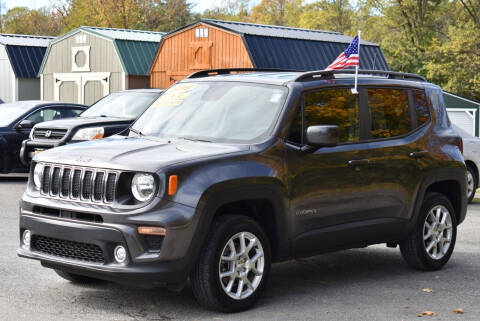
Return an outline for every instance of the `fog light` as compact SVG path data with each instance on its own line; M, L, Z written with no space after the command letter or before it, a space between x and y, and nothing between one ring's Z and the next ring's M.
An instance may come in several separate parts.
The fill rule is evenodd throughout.
M31 238L31 232L28 230L24 230L22 238L24 247L28 249L30 248Z
M114 250L114 254L115 260L119 263L123 263L125 262L127 257L126 250L123 246L117 246Z

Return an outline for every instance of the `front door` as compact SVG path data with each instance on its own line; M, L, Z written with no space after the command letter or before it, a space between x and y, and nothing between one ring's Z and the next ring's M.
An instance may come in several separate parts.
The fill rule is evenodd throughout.
M361 96L352 94L349 88L336 88L319 90L305 93L303 100L304 118L303 135L297 132L293 127L301 127L302 120L300 111L293 125L291 139L298 141L300 136L304 136L300 145L305 143L305 133L307 126L322 125L338 125L340 133L340 142L338 146L321 148L312 153L302 151L293 145L287 148L288 169L290 178L291 207L293 211L295 231L294 250L297 255L307 254L323 248L331 248L360 240L361 236L353 231L355 226L351 226L349 232L347 225L361 220L369 214L365 212L373 200L362 177L369 167L367 156L366 144L361 141L364 130L360 115L365 113L365 105Z

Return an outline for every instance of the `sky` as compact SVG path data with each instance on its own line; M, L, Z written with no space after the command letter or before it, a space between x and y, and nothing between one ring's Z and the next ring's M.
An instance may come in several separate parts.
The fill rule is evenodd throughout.
M36 9L41 7L48 6L55 1L49 0L0 0L4 4L7 9L18 6L24 6L28 7L32 9ZM220 4L222 0L190 0L189 2L196 5L192 8L195 13L201 13L206 9L213 8ZM5 9L2 11L5 12Z

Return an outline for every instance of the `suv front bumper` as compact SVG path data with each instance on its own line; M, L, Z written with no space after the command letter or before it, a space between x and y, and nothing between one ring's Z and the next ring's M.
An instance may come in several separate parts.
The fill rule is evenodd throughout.
M193 234L195 224L174 227L167 221L174 222L176 215L188 216L193 217L195 209L178 204L174 205L163 210L155 208L147 213L129 215L114 213L100 215L107 220L109 215L116 215L116 222L86 222L73 219L58 217L35 213L38 206L22 200L20 211L20 237L27 228L31 235L31 242L30 247L25 246L21 237L17 254L21 257L40 260L43 266L100 279L144 287L167 286L175 287L185 282L187 278L195 256L190 253L190 240ZM139 225L146 226L166 226L167 233L163 240L160 250L150 251L143 235L138 234L137 229ZM125 263L117 263L114 257L114 248L120 245L126 248L128 258ZM102 252L103 261L90 260L92 247ZM41 239L47 239L49 243L46 248L45 242L40 246L36 243ZM24 195L24 199L29 197Z
M43 149L45 150L61 146L67 144L63 141L39 141L27 139L22 142L20 153L20 159L24 166L29 166L34 156L35 149Z

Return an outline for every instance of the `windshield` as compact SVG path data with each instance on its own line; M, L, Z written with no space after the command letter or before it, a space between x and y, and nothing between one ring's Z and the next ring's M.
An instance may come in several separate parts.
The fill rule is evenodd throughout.
M2 104L0 111L0 127L5 127L11 124L15 120L22 116L22 115L26 113L37 104L26 102L13 102L15 103Z
M108 95L94 104L79 116L84 117L96 117L100 116L107 117L113 117L133 119L137 118L145 109L149 107L154 100L158 95L157 93L139 92L124 92L120 93L116 93Z
M193 82L191 83L180 83L167 90L135 123L132 128L138 133L149 136L182 138L226 142L249 142L258 140L266 136L272 127L283 105L288 89L279 86L233 82Z

